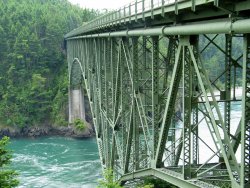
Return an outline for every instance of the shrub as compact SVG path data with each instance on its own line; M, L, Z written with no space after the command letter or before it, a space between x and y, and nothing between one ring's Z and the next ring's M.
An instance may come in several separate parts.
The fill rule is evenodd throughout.
M114 181L113 172L111 169L106 169L104 172L104 179L99 181L99 183L98 188L122 188L119 183L120 182Z
M74 122L74 126L75 126L77 130L82 131L84 131L86 127L86 126L83 120L82 120L78 118L79 119L75 119Z
M19 183L19 182L16 178L17 174L18 175L16 171L7 168L7 167L11 162L12 155L11 155L9 150L6 149L7 146L9 142L9 137L4 136L0 141L0 187L9 188L16 187Z
M138 186L140 188L177 188L177 187L167 182L160 179L152 178L146 178L145 177L144 182L143 184Z

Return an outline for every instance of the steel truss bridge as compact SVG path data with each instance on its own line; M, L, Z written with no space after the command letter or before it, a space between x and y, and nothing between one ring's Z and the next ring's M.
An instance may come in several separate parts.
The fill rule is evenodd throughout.
M118 10L110 12L66 34L68 66L70 82L69 91L70 122L77 118L84 119L83 98L85 92L89 100L95 128L100 157L103 169L109 168L113 170L115 180L119 180L124 185L146 177L155 177L166 181L179 187L222 187L245 188L250 187L250 0L184 0L180 1L154 0L138 0ZM213 61L213 54L220 55L213 67L209 66ZM233 109L238 106L238 112Z

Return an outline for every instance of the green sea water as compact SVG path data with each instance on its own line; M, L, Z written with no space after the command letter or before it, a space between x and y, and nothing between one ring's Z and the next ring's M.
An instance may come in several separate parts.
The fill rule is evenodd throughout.
M19 177L20 183L19 188L92 188L97 186L98 179L101 179L101 166L98 153L97 145L95 139L86 139L82 140L63 137L41 137L43 138L29 139L11 139L10 147L13 152L12 168L13 168L19 172Z

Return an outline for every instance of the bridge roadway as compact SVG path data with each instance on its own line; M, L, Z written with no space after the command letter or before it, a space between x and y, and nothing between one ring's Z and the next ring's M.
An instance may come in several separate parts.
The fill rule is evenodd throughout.
M67 47L68 68L70 81L69 90L69 122L73 123L78 118L85 120L84 97L88 97L93 119L101 162L104 169L113 169L114 180L118 180L124 185L130 188L136 181L149 177L158 178L180 187L221 187L246 188L250 187L250 16L250 0L184 0L180 1L140 0L130 4L86 23L65 35ZM240 114L233 111L235 105L241 105ZM240 96L236 95L237 87L241 88Z

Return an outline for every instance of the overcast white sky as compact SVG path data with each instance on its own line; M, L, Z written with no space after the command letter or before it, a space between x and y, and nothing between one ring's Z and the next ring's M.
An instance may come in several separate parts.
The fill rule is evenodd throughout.
M127 4L128 4L134 0L67 0L73 4L79 4L81 7L86 8L90 8L102 10L105 9L116 9L121 7Z

